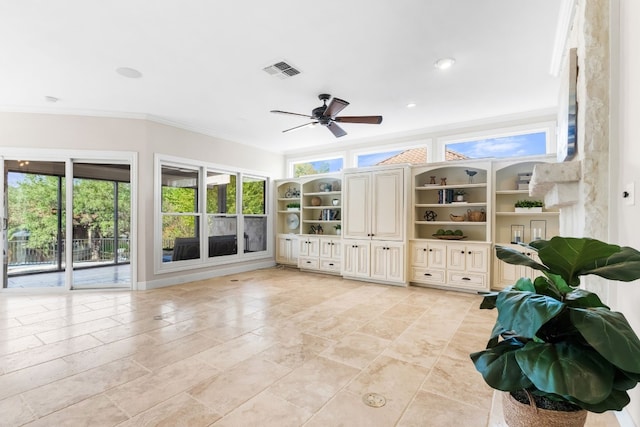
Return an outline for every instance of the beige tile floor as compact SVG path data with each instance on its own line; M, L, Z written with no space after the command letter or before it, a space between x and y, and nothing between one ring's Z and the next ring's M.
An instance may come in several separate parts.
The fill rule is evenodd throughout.
M79 291L66 294L0 294L0 426L308 426L487 426L493 393L472 366L467 354L484 346L496 312L477 309L480 296L415 287L403 288L345 280L337 277L272 268L145 292L113 291ZM387 399L382 408L372 408L363 404L363 395L376 392ZM612 413L590 418L590 426L618 425Z

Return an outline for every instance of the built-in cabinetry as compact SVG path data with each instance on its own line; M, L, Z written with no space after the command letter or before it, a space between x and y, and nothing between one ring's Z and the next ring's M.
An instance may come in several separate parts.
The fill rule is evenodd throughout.
M494 256L494 270L493 274L494 280L492 287L498 289L513 285L521 278L526 277L532 280L541 275L542 273L529 267L521 265L516 265L505 263ZM517 250L533 259L535 262L540 262L536 252L527 249L527 248L520 245L508 245L501 245Z
M341 174L324 174L308 177L275 181L276 203L276 263L294 265L302 269L320 271L334 274L340 273L341 259L341 249L340 240L342 216L342 207Z
M527 243L538 238L547 240L559 234L559 210L542 207L540 212L516 212L515 204L519 201L528 200L541 200L530 196L525 184L521 183L521 178L531 174L536 164L553 161L553 158L545 156L524 161L498 161L494 163L494 186L495 190L493 196L494 216L493 239L494 244L514 247L526 254L536 254L517 243ZM525 267L509 265L498 259L494 253L493 258L493 278L491 288L500 289L513 284L521 277L535 277L537 272Z
M559 233L559 211L543 208L539 211L516 212L515 202L536 199L529 196L526 181L537 163L554 161L552 157L541 156L517 160L471 160L438 163L409 167L394 165L344 170L343 174L328 174L276 181L276 262L283 264L295 265L302 269L342 275L346 277L392 284L417 284L471 291L486 291L511 285L521 277L535 278L538 272L527 267L515 266L498 261L493 245L507 245L535 258L535 254L516 242L529 242L537 237L548 239Z
M306 270L315 270L327 273L339 274L341 270L341 247L340 238L325 236L314 236L306 235L300 237L300 254L298 262L299 268Z
M301 184L298 180L290 179L288 180L279 180L275 182L276 238L276 262L280 264L291 265L297 266L299 247L298 238L301 228Z
M360 169L352 171L345 171L343 178L344 199L343 236L343 259L342 272L343 276L385 282L395 284L406 284L406 274L405 248L406 240L406 209L408 168L395 166L387 168Z
M410 281L417 284L451 287L469 290L488 290L490 277L491 225L491 163L484 161L473 161L462 164L449 162L413 168L412 239L410 245Z

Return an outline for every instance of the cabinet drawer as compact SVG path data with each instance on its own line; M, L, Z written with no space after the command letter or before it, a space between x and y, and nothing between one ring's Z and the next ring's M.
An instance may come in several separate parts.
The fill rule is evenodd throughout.
M449 272L448 283L453 285L474 288L482 289L486 288L486 275L482 274L459 272Z
M310 258L300 257L298 261L298 267L302 269L311 269L318 270L319 266L319 262L318 258Z
M323 271L334 272L338 272L339 274L341 267L341 262L339 261L327 259L321 259L319 265L320 263L320 270Z
M435 283L445 283L445 274L444 270L417 268L413 267L412 270L412 276L411 280L416 282Z

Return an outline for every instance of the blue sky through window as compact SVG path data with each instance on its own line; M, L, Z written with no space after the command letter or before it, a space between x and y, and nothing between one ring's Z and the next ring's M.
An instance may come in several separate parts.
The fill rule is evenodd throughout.
M513 157L537 155L546 153L546 132L535 133L477 140L447 144L446 148L468 157L469 158L482 158L493 157L498 158Z

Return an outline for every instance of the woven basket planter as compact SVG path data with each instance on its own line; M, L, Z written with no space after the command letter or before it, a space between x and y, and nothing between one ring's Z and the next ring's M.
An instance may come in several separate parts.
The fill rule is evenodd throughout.
M583 410L573 412L557 411L540 409L535 406L532 396L529 396L530 405L521 403L512 397L510 393L506 392L503 395L503 412L505 421L509 427L582 427L586 423L587 411Z

